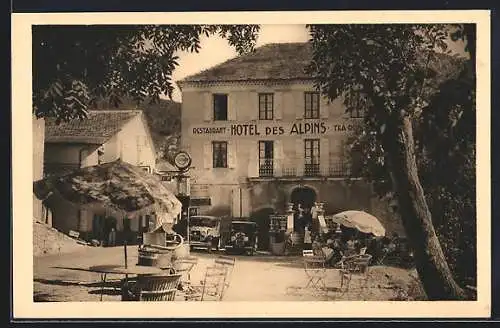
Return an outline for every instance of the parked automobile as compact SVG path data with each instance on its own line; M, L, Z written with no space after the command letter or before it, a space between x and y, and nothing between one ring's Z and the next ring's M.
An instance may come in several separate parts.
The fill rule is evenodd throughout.
M230 239L225 246L226 252L231 252L246 253L252 256L257 249L258 243L258 227L256 223L251 221L231 221L231 232Z
M218 250L221 245L220 231L221 225L221 218L213 216L203 216L193 216L189 218L189 242L190 248L206 248L210 252L214 249Z

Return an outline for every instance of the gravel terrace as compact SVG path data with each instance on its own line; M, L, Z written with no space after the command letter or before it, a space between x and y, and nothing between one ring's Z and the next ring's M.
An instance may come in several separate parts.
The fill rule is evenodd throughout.
M338 270L328 269L326 281L327 292L319 292L305 287L307 280L300 257L279 257L261 254L253 256L236 256L236 263L230 284L223 301L300 301L355 300L406 300L409 294L420 299L421 293L413 271L397 268L381 266L370 267L368 282L365 288L359 288L360 284L353 280L351 287L347 292L341 292L336 289L340 283ZM104 248L100 247L86 247L70 253L34 257L34 301L71 301L75 302L88 301L100 301L100 277L98 273L76 270L65 269L61 267L86 269L91 266L109 264L123 264L123 247ZM201 251L193 251L192 255L198 256L199 261L191 273L192 284L198 284L202 280L206 266L211 264L216 254L208 254ZM120 293L106 291L103 296L103 301L120 301ZM137 263L137 246L129 246L129 264ZM108 275L108 280L124 278L122 275ZM183 301L182 292L177 292L177 300Z

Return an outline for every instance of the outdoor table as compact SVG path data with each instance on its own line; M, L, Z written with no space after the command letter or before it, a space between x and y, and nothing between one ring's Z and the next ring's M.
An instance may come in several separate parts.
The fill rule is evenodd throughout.
M149 275L158 274L164 272L164 270L158 267L147 266L135 265L125 267L124 265L100 265L96 266L91 266L88 271L100 273L100 276L102 284L100 300L102 301L103 294L106 281L107 274L122 274L127 276L129 275Z

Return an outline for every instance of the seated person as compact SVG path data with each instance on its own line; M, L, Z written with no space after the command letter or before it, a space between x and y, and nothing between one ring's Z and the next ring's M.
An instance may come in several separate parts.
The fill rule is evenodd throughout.
M312 246L313 254L316 256L324 256L322 249L321 241L320 240L319 236L316 236L313 241Z
M336 265L343 257L343 254L341 250L340 245L339 243L331 239L329 239L326 246L322 248L322 250L325 256L325 261L327 265L332 267Z
M356 250L355 243L352 237L346 242L345 256L351 256L357 254Z

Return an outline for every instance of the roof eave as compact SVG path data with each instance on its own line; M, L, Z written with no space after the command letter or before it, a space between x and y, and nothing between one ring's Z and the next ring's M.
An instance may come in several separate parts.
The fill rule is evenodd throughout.
M257 83L282 82L305 81L312 81L315 79L312 77L298 77L294 78L272 79L251 79L229 80L191 80L182 82L183 86L199 84L203 84L224 83Z

